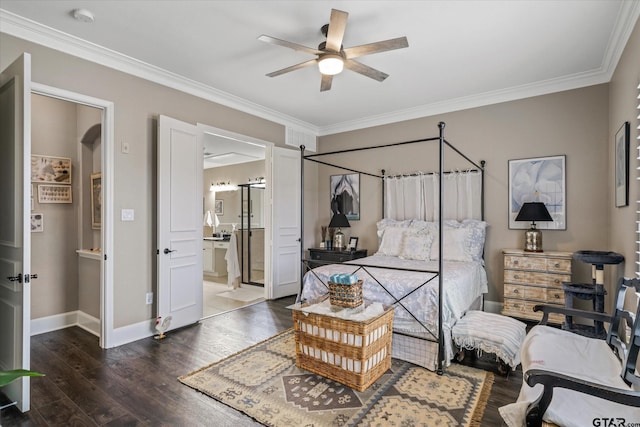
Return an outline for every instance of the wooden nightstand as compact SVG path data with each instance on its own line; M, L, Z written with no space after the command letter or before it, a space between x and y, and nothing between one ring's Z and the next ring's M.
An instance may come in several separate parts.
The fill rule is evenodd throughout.
M562 282L571 282L571 262L573 253L552 251L542 252L527 252L516 249L504 249L504 302L502 314L514 317L532 320L538 320L542 319L542 313L533 312L533 307L538 304L555 304L564 306L565 302ZM564 320L564 315L552 314L548 317L550 322L561 324Z
M310 260L315 260L335 263L339 263L365 257L367 256L367 250L363 249L352 251L347 251L331 250L316 248L309 248L309 267L314 268L324 264L320 263L314 263Z

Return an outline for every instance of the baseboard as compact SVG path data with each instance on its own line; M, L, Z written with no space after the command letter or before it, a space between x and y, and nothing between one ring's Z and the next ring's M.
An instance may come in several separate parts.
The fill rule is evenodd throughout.
M502 312L503 304L504 303L493 301L489 301L485 300L484 303L484 311L487 312L499 314Z
M109 347L115 347L130 343L142 339L155 335L155 319L151 319L114 329L110 340Z
M78 326L99 337L100 335L100 320L81 311L73 311L65 313L33 319L31 321L31 336L37 335L74 326Z

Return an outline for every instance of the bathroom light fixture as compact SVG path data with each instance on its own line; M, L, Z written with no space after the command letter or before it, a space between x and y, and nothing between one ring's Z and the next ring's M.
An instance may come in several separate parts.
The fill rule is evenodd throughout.
M212 183L209 191L214 192L232 191L236 191L238 189L236 185L232 185L229 180L228 182L222 182Z
M342 56L338 54L329 53L329 54L322 55L318 62L319 71L324 75L336 75L343 71L344 65L344 60Z

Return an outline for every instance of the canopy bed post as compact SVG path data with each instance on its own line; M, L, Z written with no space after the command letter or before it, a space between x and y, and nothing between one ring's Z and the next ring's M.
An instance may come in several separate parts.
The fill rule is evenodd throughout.
M437 372L439 375L443 375L443 370L442 365L444 357L444 347L443 324L442 308L443 298L443 248L443 235L444 231L443 226L443 197L444 181L443 177L444 165L444 132L445 122L438 122L439 134L439 198L439 208L438 206L439 216L438 221L439 225L438 229L439 239L439 252L438 269L439 273L438 278L439 283L438 302L438 349Z
M302 292L303 280L305 272L305 267L304 232L304 168L305 158L304 154L305 150L305 145L300 145L300 187L301 191L300 216L300 234L299 238L300 246L300 258L301 262L300 271L300 287L299 294Z
M382 196L382 207L381 218L384 219L385 217L385 169L381 169L381 174L382 190L381 188Z
M480 161L481 169L480 167L481 175L481 220L483 220L484 222L485 216L485 211L484 207L485 205L484 201L485 191L485 167L486 163L485 159Z

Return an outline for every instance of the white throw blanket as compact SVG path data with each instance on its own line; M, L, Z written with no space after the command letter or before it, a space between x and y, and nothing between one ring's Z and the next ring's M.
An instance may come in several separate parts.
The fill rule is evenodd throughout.
M532 369L544 369L580 379L618 388L630 390L621 377L621 363L604 340L589 338L552 327L538 325L531 329L522 346L521 356L523 372ZM552 401L543 418L547 422L566 427L579 427L597 425L593 422L605 418L624 418L628 424L640 422L640 408L629 407L574 391L561 388L555 388ZM539 384L531 388L524 381L517 402L498 409L508 427L520 427L525 425L525 416L528 405L537 399L544 387Z

